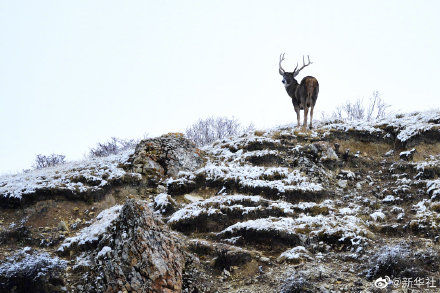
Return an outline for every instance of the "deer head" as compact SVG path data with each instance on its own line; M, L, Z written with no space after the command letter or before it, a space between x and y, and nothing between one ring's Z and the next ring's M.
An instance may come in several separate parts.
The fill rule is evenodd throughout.
M298 62L293 72L286 72L282 67L281 63L285 60L284 55L285 57L285 53L281 53L283 54L280 54L279 67L279 72L283 77L282 83L283 83L286 88L293 84L298 84L295 78L299 73L299 72L307 66L308 66L313 63L310 60L309 56L307 56L308 58L308 62L306 65L305 60L303 55L303 65L302 67L298 69Z

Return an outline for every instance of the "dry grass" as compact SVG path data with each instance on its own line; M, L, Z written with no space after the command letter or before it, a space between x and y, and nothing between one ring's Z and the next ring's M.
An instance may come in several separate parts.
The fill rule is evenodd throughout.
M260 130L256 130L254 133L255 136L263 136L265 133L265 131Z
M174 136L178 138L183 138L184 136L184 134L179 132L170 132L165 135L167 135Z
M278 130L278 131L273 132L271 138L274 139L280 139L281 137L281 131Z
M440 213L440 202L433 202L431 205L431 210L436 211L434 212Z
M332 142L340 144L340 151L343 152L349 148L351 153L355 153L359 150L362 155L374 158L381 158L388 151L393 147L386 143L368 142L362 142L352 139L347 140L336 140ZM393 155L396 156L396 154ZM398 153L397 156L398 159Z
M434 156L440 154L440 143L432 144L431 144L422 143L415 146L416 152L414 155L413 161L417 162L418 161L424 161L430 157L432 155Z

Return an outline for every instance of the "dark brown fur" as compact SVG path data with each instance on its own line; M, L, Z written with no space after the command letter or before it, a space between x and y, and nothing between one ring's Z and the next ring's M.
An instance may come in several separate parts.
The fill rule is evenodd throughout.
M299 85L294 79L286 88L286 91L292 99L292 103L297 116L297 125L300 126L300 110L304 110L304 122L303 127L305 128L307 124L307 116L310 108L310 123L309 127L312 128L313 111L316 103L319 91L319 84L316 78L311 76L305 76Z
M300 124L300 109L303 108L304 110L304 120L303 127L305 128L307 125L307 117L310 108L310 123L309 127L312 128L313 112L316 102L319 91L319 86L318 82L316 78L311 76L305 76L302 80L299 86L296 87L295 93L296 99L302 107L294 107L295 111L297 115L297 119L298 127Z

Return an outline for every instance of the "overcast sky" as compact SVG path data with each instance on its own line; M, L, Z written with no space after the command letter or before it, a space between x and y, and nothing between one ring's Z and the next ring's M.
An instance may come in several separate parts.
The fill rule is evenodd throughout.
M0 1L0 173L17 171L31 166L36 154L62 153L72 160L82 158L91 146L113 136L125 138L140 137L147 133L151 136L183 130L198 118L210 116L234 116L246 123L252 122L259 128L296 121L290 99L285 91L278 73L278 57L281 52L286 52L285 69L291 70L303 54L309 54L313 63L298 76L313 75L319 80L320 88L316 109L329 111L347 99L368 98L374 90L379 90L383 98L396 109L404 111L428 109L438 106L437 84L440 73L440 1L172 1Z

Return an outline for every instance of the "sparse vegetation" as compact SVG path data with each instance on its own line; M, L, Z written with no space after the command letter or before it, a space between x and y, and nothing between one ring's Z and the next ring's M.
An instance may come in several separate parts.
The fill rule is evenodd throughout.
M294 275L289 278L286 281L283 285L281 289L281 293L305 293L310 292L310 293L315 291L313 287L307 280L302 277L299 277Z
M42 168L50 167L65 163L65 155L59 154L55 154L47 155L38 154L36 157L34 167L36 169L44 169Z
M330 119L335 120L347 121L358 120L363 120L370 121L380 119L386 117L388 113L389 105L385 102L378 91L374 91L371 97L366 101L363 99L359 98L354 101L348 101L336 107L336 108L330 116ZM324 111L322 115L323 120L328 116Z
M388 276L392 278L395 277L415 277L428 276L429 271L438 260L438 253L432 250L427 250L422 253L417 253L405 243L404 243L393 246L386 246L375 255L373 257L366 274L367 279L370 280L380 277Z
M243 126L236 118L220 117L210 117L205 119L200 119L191 126L187 128L185 134L188 139L190 139L196 143L196 145L201 146L208 144L220 139L231 136L236 136L254 129L254 125Z
M134 139L122 139L114 137L112 137L109 141L101 143L98 143L96 147L91 149L89 153L91 157L104 157L120 153L122 151L132 148L134 148L138 142L138 140Z
M265 133L265 131L261 130L255 130L254 135L257 136L263 136Z

